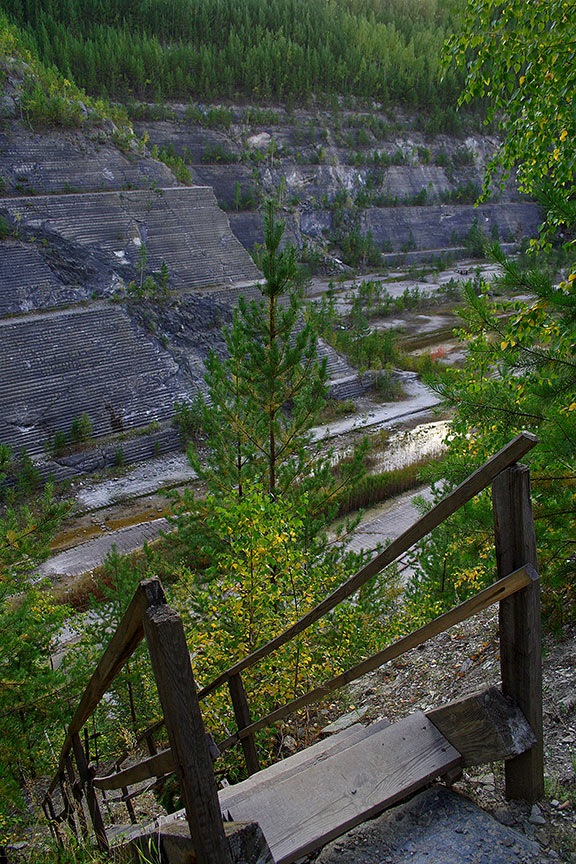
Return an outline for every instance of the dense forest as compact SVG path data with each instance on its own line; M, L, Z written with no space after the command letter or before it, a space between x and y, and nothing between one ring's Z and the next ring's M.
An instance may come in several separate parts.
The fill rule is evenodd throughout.
M154 99L214 99L247 97L292 102L330 95L368 97L385 105L400 103L433 111L448 102L454 104L463 79L450 71L439 81L439 60L443 41L456 27L453 17L454 3L444 0L313 0L245 0L240 4L230 0L15 0L0 0L0 6L20 28L29 47L38 51L43 63L55 67L92 95Z

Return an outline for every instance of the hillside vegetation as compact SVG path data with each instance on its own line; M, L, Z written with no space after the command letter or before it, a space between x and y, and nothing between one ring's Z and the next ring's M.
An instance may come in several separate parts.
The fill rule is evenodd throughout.
M444 38L455 29L452 10L456 5L445 0L391 0L385 4L375 0L246 0L240 4L227 0L64 0L1 0L0 7L19 25L29 47L37 49L44 63L55 66L91 94L158 99L195 98L206 99L247 97L301 102L313 96L346 95L369 97L386 105L397 103L434 110L453 104L463 82L450 71L441 84L438 79L439 59Z

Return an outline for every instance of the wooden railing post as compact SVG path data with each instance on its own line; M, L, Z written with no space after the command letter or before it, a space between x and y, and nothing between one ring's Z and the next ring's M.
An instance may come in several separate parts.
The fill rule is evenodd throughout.
M78 837L76 822L74 816L75 807L74 807L71 784L69 783L63 770L59 775L59 785L63 803L63 814L68 824L68 825L75 837Z
M149 608L144 615L144 628L163 712L170 745L174 759L190 832L198 864L231 864L232 860L228 842L225 836L215 780L182 622L176 611L165 605Z
M230 678L228 684L232 702L237 727L239 731L251 724L252 720L250 713L249 706L246 694L240 674L238 673ZM240 739L248 772L251 775L259 771L260 767L259 760L254 735L250 734Z
M530 494L530 479L528 466L517 464L501 472L493 481L493 497L496 549L498 573L502 577L527 563L534 568L534 577L530 585L500 603L500 645L502 688L504 693L512 697L523 712L537 739L537 744L523 754L505 762L506 793L507 799L522 799L532 803L543 797L544 789L542 694L540 587L537 570L536 542Z
M104 823L94 788L91 781L92 780L89 767L79 734L75 732L72 736L72 746L80 778L82 791L85 795L95 834L97 844L99 849L105 852L109 851L109 845Z

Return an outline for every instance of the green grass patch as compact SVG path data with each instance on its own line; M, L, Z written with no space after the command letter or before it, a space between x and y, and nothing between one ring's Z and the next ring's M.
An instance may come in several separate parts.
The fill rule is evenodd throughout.
M424 458L415 463L390 471L368 475L353 489L345 493L341 499L339 508L338 515L343 516L361 509L369 507L416 488L424 481L421 475L422 469L428 466L433 460L428 458Z

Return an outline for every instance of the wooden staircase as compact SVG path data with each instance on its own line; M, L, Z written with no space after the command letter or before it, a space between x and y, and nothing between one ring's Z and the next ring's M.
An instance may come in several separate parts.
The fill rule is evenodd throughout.
M381 812L461 764L462 758L425 715L418 712L393 725L379 724L359 730L354 735L341 733L327 744L320 742L307 750L267 769L234 786L230 786L219 792L219 799L225 815L237 822L258 822L276 864L288 864L314 851L361 822Z
M218 799L229 838L238 838L233 861L246 864L289 864L319 849L357 825L377 815L441 778L449 783L460 775L462 767L511 758L527 751L536 744L536 738L521 712L494 687L482 693L425 713L417 712L392 725L385 718L367 727L357 723L253 775L239 783L219 790ZM152 836L168 863L179 864L180 856L174 854L174 848L193 857L193 845L183 809L141 829L135 826L116 832L114 844L130 842L148 853ZM248 837L252 848L245 848Z
M90 681L68 729L57 770L43 804L56 836L62 823L86 831L89 816L100 849L131 842L155 862L213 864L290 864L446 774L449 778L466 766L505 760L507 797L536 801L543 794L540 599L527 469L515 461L537 443L533 436L521 434L301 620L197 691L181 619L167 604L158 579L142 582ZM316 688L257 720L252 719L241 675L320 618L492 482L499 580L468 600ZM418 712L391 726L383 721L368 727L355 726L263 770L259 768L254 732L318 700L496 603L500 610L501 685L426 713ZM79 735L117 674L145 636L164 717L140 736L152 755L124 767L131 754L125 753L103 774L89 764ZM131 788L149 779L160 780L175 771L186 809L148 826L108 831L101 812L101 794L118 789L135 824ZM200 707L201 700L222 685L228 685L238 730L218 745L221 751L241 744L250 776L245 781L218 791ZM153 737L165 725L170 747L158 752Z

